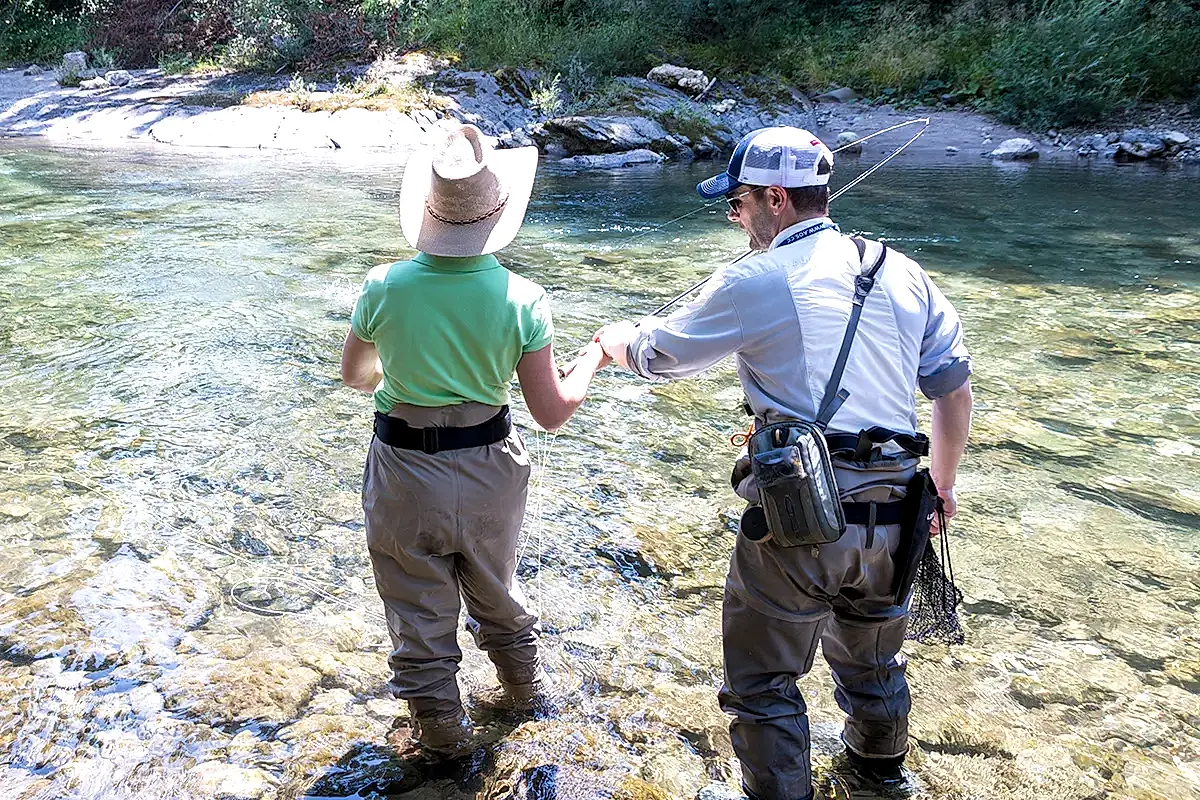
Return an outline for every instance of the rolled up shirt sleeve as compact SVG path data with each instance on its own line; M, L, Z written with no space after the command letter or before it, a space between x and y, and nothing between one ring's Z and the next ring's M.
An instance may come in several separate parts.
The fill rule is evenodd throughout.
M927 323L922 340L918 374L918 384L923 394L930 399L936 399L946 395L963 385L972 372L971 359L965 344L961 321L954 307L926 274L922 272L929 299Z
M714 280L697 299L664 320L647 318L639 324L637 337L628 346L629 365L633 371L645 378L681 379L698 374L736 351L743 343L742 324L728 286Z

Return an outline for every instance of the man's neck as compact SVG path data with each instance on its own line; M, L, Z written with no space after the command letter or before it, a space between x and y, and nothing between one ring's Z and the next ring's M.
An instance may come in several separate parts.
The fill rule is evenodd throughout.
M789 208L787 213L781 216L779 220L779 226L776 231L775 236L787 229L804 222L816 219L823 219L827 214L817 213L803 213L797 212Z

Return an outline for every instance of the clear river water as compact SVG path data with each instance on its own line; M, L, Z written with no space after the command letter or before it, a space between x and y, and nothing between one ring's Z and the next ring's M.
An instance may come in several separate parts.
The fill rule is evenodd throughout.
M403 708L385 692L387 639L367 560L358 494L370 426L370 399L339 384L338 351L361 280L370 266L409 255L395 217L403 161L392 157L60 150L0 140L0 796L6 800L338 797L689 800L711 783L737 785L736 763L715 694L720 681L719 606L739 503L727 486L740 393L729 363L689 382L650 384L609 369L577 417L554 437L535 430L517 407L536 466L519 576L544 622L544 651L568 698L558 716L527 720L497 710L495 676L464 634L463 683L485 743L470 759L438 765L408 749ZM975 361L976 425L959 482L961 512L950 533L968 633L964 646L907 646L914 697L912 765L930 798L1178 799L1200 797L1200 205L1196 171L1142 167L995 166L962 158L939 164L891 164L834 205L842 228L882 237L920 261L962 312ZM745 247L717 206L655 231L654 226L700 206L691 188L712 164L574 175L543 165L524 230L501 260L549 289L563 355L605 320L641 316ZM811 710L820 797L844 797L829 769L841 721L821 659L802 685Z

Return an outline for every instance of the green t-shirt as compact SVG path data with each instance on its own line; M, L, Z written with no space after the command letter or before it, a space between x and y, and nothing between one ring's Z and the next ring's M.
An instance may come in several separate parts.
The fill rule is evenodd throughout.
M354 336L376 345L385 375L374 395L376 409L386 414L397 402L432 408L471 401L497 406L509 403L509 386L521 355L544 348L553 338L553 325L548 301L543 287L504 268L493 255L454 259L419 253L411 260L377 266L370 270L350 320Z

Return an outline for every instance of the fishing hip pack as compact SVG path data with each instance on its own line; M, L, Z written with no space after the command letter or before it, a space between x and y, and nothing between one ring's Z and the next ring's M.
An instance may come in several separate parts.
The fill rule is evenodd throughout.
M815 424L802 421L785 421L768 425L755 432L749 443L751 469L755 477L768 530L776 543L788 547L836 542L846 530L846 524L827 444L822 430Z
M849 396L848 390L839 388L865 301L886 258L887 248L881 244L878 256L869 267L865 264L866 241L854 238L860 257L860 272L856 279L852 309L840 349L815 421L785 420L762 426L749 439L750 466L757 484L768 531L775 542L786 547L835 543L846 530L846 522L824 432L833 416Z

